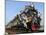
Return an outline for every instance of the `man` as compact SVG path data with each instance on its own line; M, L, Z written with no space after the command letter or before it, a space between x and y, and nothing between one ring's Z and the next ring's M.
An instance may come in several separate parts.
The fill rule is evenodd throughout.
M41 15L39 11L38 14L37 21L40 26L41 17L40 19L40 17Z

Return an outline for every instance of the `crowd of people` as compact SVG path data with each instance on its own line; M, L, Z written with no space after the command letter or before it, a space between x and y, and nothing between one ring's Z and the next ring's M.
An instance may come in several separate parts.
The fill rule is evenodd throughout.
M41 15L40 12L39 12L33 8L32 9L28 9L32 6L28 6L30 7L26 9L28 10L23 11L22 15L21 13L21 17L22 21L21 19L22 23L22 25L23 23L26 28L27 28L35 31L39 29L40 27L41 16L40 18ZM27 19L31 21L28 21L26 24L26 18L29 18ZM25 21L24 22L24 20L25 20Z

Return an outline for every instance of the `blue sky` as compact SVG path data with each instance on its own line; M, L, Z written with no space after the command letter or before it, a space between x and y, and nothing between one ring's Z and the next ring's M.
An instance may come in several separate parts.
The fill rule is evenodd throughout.
M8 0L6 0L6 23L7 23L13 19L16 15L20 13L21 10L23 10L26 4L30 2L19 2ZM40 12L43 12L44 4L39 2L40 3L35 2L34 4L35 8L36 9Z

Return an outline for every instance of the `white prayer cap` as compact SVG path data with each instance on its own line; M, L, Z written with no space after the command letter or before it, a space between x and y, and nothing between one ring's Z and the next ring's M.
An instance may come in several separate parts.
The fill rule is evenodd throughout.
M33 7L33 3L31 6Z
M32 2L31 4L32 8L34 6Z

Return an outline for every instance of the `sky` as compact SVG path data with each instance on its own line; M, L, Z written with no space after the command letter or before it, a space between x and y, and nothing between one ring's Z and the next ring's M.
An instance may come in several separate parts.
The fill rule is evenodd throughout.
M6 24L12 20L13 20L16 15L20 13L21 10L24 10L25 5L28 5L29 2L24 1L26 2L23 1L18 1L6 0ZM34 2L34 5L35 9L36 9L43 14L44 8L44 3L36 2Z

